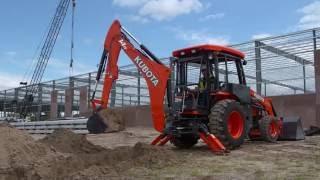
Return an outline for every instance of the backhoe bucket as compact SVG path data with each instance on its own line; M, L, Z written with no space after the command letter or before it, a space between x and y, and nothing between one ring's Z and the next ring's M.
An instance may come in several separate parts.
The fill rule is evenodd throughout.
M124 130L125 126L124 121L124 119L120 111L121 110L106 108L108 109L103 109L97 112L96 112L88 119L87 126L89 133L98 134L102 133L115 132L119 131Z
M305 139L305 135L303 129L300 117L285 117L281 120L283 120L282 129L279 138L279 140L303 140Z

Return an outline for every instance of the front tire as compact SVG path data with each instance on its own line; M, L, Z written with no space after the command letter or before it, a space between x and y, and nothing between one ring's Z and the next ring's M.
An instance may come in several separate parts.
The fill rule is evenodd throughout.
M277 141L279 137L279 129L277 121L273 118L269 116L264 116L266 117L261 118L259 122L259 127L261 134L262 139L265 141L269 142L273 142L273 143Z
M226 148L230 149L234 149L239 147L243 144L246 137L247 132L248 124L246 120L246 116L242 106L241 107L240 103L234 100L226 99L228 100L222 100L218 102L211 108L211 112L209 116L209 121L208 125L210 133L216 136L223 144Z

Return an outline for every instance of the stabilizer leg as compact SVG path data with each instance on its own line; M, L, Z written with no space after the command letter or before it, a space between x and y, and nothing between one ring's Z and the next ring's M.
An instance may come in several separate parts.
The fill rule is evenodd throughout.
M224 145L220 142L220 140L216 138L213 134L207 133L209 134L206 134L202 132L200 132L199 135L202 140L207 144L213 153L226 153L228 152Z
M165 134L161 134L155 138L151 143L151 145L157 145L161 146L165 145L168 141L172 139L172 136L170 135Z

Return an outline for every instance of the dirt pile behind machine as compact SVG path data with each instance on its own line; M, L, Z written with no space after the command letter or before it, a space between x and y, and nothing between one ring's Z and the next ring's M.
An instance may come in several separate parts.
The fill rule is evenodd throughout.
M105 40L104 49L96 79L98 83L104 71L105 74L102 99L95 99L95 92L92 98L93 115L88 121L88 130L92 133L102 133L107 129L107 125L103 122L103 117L99 116L99 111L107 108L111 87L118 77L118 67L117 62L121 48L126 53L139 70L146 81L149 91L154 129L161 133L151 144L163 145L169 141L179 148L188 148L194 145L201 139L215 152L223 152L241 146L246 138L255 139L262 139L269 142L276 142L280 136L287 137L293 137L285 133L291 133L282 129L287 126L285 119L278 117L270 99L259 95L247 86L245 73L243 67L246 63L244 53L228 47L207 44L180 49L173 52L169 68L165 65L149 50L120 25L119 21L114 21L110 28ZM290 123L298 129L303 128L297 123L298 119L291 119ZM165 95L167 99L168 113L166 114L163 106ZM170 79L175 76L175 83Z

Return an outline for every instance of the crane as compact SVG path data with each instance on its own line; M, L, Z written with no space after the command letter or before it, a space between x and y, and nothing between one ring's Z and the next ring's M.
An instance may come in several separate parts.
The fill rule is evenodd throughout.
M60 1L57 7L54 15L51 22L49 30L41 49L39 56L38 56L36 65L33 71L33 73L29 82L20 82L20 85L25 85L26 89L25 96L20 110L20 114L25 118L27 114L27 107L33 102L34 96L38 91L38 85L41 81L49 60L54 47L58 36L62 26L71 2L72 1L72 31L71 54L71 58L70 67L72 67L73 59L73 27L74 15L74 11L76 4L76 0L60 0Z

